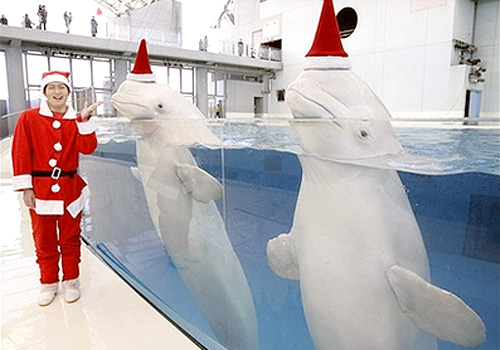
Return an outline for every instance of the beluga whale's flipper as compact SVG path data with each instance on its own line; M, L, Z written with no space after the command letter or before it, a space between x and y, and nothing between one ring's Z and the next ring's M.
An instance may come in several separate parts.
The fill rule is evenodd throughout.
M187 164L176 165L176 172L180 179L186 191L192 195L198 202L206 203L212 200L217 200L223 197L223 187L218 180L205 171L196 166Z
M332 0L324 0L320 21L313 44L305 59L304 71L288 86L286 99L294 119L290 123L297 135L302 149L299 159L302 167L302 177L291 232L270 240L267 247L268 262L273 272L280 277L299 280L303 307L310 334L316 350L348 350L357 349L384 350L437 350L437 338L468 346L478 346L485 341L484 325L479 316L458 297L431 284L429 262L420 230L404 187L393 164L404 151L392 126L390 113L368 85L351 71L351 63L342 45Z
M387 276L403 311L420 329L445 341L449 341L462 346L474 348L484 343L486 339L485 326L480 317L463 301L454 294L432 285L416 274L399 266L392 266L387 272Z
M285 234L283 233L268 242L267 249L267 255L270 268L277 276L288 279L295 280L299 280L299 270L295 254L295 248L292 241L293 239L290 234Z
M112 98L113 106L129 119L141 136L136 142L138 169L132 172L142 183L150 215L157 231L165 245L184 283L220 342L225 347L232 350L258 350L258 336L256 310L245 273L229 239L224 222L215 202L223 196L223 186L210 174L199 168L189 146L199 145L212 146L222 143L208 128L205 116L179 93L167 85L157 83L150 66L145 40L140 45L134 68Z

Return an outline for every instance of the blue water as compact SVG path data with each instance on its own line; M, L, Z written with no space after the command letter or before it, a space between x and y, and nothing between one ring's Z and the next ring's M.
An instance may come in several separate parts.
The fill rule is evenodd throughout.
M487 343L479 349L499 350L500 252L500 150L498 130L464 129L401 128L396 130L403 145L411 154L432 157L448 174L435 176L399 172L421 229L429 256L433 283L458 295L480 314L487 326ZM268 240L290 230L301 179L301 168L296 153L296 141L287 129L278 128L270 129L252 124L235 134L226 129L238 127L226 124L224 132L226 147L223 151L200 147L191 149L200 166L222 181L225 188L225 197L217 203L226 223L226 229L249 282L257 311L260 349L313 349L303 312L298 282L278 278L269 270L265 249ZM194 301L190 296L165 248L155 231L148 212L141 184L130 174L129 167L135 165L134 136L126 130L122 133L107 134L94 156L83 158L82 167L93 191L90 214L85 217L85 232L95 249L107 259L137 288L154 302L156 306L210 349L219 348L214 335ZM269 150L270 145L263 141L262 131L272 133L276 150ZM439 342L439 349L462 349L449 343Z

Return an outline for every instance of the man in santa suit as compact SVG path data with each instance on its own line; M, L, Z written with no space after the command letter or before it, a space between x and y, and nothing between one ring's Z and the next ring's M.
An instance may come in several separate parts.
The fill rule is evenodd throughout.
M38 263L40 270L41 291L38 300L39 305L44 306L49 304L54 300L59 284L59 264L60 256L63 274L62 283L66 302L74 302L80 298L79 268L80 256L80 224L82 208L90 192L86 183L77 173L79 154L91 154L97 146L94 121L89 118L102 102L95 103L89 106L85 105L79 116L72 107L66 104L70 92L69 73L57 71L43 73L41 87L43 95L40 107L26 110L19 117L13 138L12 150L13 170L13 187L15 191L23 191L24 204L29 208Z

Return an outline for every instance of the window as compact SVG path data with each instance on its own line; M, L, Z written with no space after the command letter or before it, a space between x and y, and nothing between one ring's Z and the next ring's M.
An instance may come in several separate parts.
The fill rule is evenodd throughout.
M182 93L185 94L193 94L193 81L194 77L193 73L193 69L189 68L182 68L181 71L182 76L181 74L182 81L181 79Z
M0 52L0 100L8 100L8 93L7 80L6 67L5 58L5 54L4 52ZM2 112L0 109L0 114L1 116Z
M180 69L178 68L174 68L170 67L169 70L169 81L168 83L173 90L180 91L181 89L181 76Z
M111 74L111 60L107 59L93 59L92 62L93 82L95 88L110 88Z
M87 88L92 86L91 75L90 60L86 59L72 59L72 77L71 77L74 88Z

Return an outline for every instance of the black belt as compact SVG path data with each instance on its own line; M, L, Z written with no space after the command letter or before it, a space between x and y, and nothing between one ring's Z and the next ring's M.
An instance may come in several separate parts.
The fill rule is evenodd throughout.
M47 171L35 170L31 172L31 175L35 177L50 177L54 179L58 179L61 176L69 176L71 179L77 172L77 170L63 170L59 168L55 167L52 171Z

